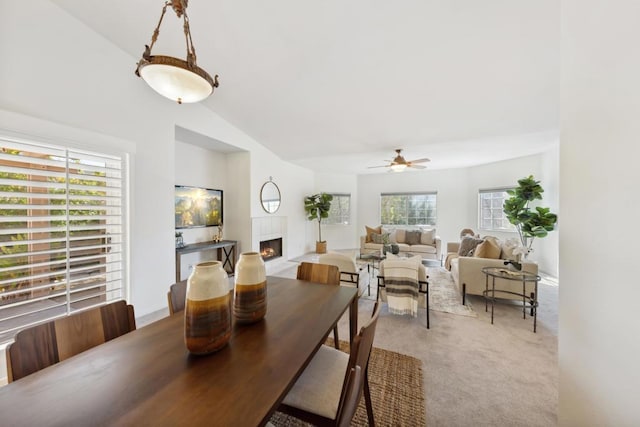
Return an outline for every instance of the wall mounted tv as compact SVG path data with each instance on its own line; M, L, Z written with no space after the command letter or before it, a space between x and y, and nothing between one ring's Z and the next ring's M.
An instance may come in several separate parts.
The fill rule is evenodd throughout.
M223 221L223 191L221 190L177 185L175 187L175 228L179 229L216 226L221 225Z

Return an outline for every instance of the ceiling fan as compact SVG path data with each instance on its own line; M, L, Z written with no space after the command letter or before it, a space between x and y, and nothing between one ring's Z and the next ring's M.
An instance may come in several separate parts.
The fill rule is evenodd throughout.
M401 172L407 168L420 169L424 169L427 167L422 165L418 165L417 163L422 163L429 162L431 159L425 158L408 161L404 158L401 154L402 149L396 149L396 157L392 160L390 160L388 165L378 166L372 166L368 168L377 168L386 167L390 168L390 171Z

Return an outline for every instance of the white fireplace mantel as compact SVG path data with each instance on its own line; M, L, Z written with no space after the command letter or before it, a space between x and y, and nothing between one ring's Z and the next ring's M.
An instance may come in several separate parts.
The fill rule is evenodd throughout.
M252 251L260 252L260 241L282 238L282 257L271 260L266 263L267 274L280 264L288 260L288 253L287 248L288 244L287 237L287 218L283 216L268 216L264 217L253 217L251 222L252 226L251 232L252 238Z

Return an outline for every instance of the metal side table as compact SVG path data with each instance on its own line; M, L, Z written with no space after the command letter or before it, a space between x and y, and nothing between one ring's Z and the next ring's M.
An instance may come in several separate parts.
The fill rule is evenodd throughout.
M497 293L516 295L522 298L523 319L526 319L526 309L530 307L531 315L534 319L533 330L535 334L537 325L538 289L539 276L535 274L523 271L511 270L505 267L485 267L481 269L485 276L486 289L482 292L485 299L485 311L488 311L488 304L491 300L491 324L493 324L494 318L494 307ZM496 289L495 278L511 281L522 282L522 291L521 293L503 289ZM526 295L526 283L534 283L534 291L532 295ZM489 278L491 278L491 287L489 284Z

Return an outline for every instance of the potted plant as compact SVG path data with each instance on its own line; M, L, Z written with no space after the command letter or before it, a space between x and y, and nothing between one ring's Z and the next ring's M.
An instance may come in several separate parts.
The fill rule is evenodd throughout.
M333 197L332 195L325 193L320 193L305 197L304 206L308 220L318 220L318 240L316 243L316 253L326 253L326 241L322 241L321 230L321 222L323 218L328 218L331 204Z
M512 190L506 190L511 197L504 202L503 206L503 210L509 222L515 226L519 235L520 242L522 246L521 253L525 259L532 250L532 244L535 237L542 238L547 236L548 232L553 231L557 220L557 215L551 212L549 208L536 206L533 211L530 207L530 203L535 200L541 200L544 189L539 185L540 181L536 181L532 175L518 180L518 187Z

